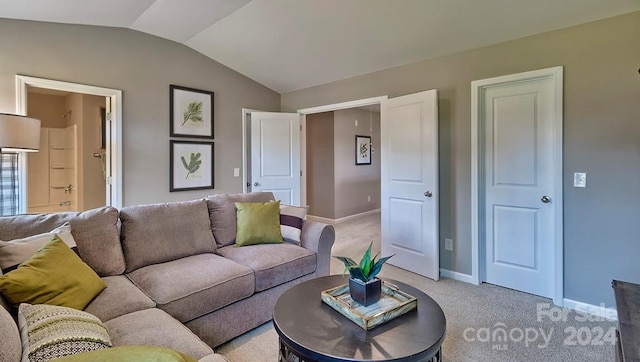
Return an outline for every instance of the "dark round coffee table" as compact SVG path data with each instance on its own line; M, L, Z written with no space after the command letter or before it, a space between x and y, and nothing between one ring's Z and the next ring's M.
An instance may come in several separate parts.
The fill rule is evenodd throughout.
M441 346L445 338L446 320L443 311L433 299L414 287L397 281L385 279L418 299L418 308L403 315L367 331L322 302L320 295L322 291L348 283L348 276L333 275L310 280L293 287L281 295L274 308L273 322L280 339L281 361L290 361L296 358L306 361L441 361Z

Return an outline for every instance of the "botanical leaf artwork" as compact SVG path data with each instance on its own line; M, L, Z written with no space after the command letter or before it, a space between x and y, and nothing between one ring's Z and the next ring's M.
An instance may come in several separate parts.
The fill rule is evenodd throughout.
M367 158L368 156L368 148L369 144L365 142L364 142L360 144L359 153L360 151L360 157L363 158Z
M193 153L193 151L190 155L190 159L188 164L184 156L181 156L182 165L186 169L187 173L185 179L185 180L188 179L189 175L193 174L198 171L202 163L201 156L201 152Z
M202 113L203 102L192 101L188 104L186 109L183 114L183 120L182 125L190 121L197 123L204 121Z

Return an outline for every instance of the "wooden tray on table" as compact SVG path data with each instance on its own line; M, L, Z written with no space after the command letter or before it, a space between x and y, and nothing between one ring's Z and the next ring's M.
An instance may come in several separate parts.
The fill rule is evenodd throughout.
M417 299L409 294L401 291L398 287L390 283L383 281L382 288L381 299L377 302L367 307L360 305L351 298L348 284L322 291L321 296L322 301L358 325L364 329L369 330L375 327L417 308Z

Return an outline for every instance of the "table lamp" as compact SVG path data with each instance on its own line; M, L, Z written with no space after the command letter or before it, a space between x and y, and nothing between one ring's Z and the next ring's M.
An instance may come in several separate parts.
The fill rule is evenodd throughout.
M40 135L40 120L33 118L11 114L0 113L0 153L5 152L35 152L39 151Z

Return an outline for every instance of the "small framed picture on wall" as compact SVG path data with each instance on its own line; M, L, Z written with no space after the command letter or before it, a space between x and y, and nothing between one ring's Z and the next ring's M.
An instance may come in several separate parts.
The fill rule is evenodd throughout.
M177 137L202 138L214 139L214 113L213 100L214 92L200 90L174 85L170 85L170 137Z
M170 140L170 192L179 191L210 189L214 189L214 144L207 142L185 141L180 141Z
M371 137L367 136L355 135L355 165L371 165Z

